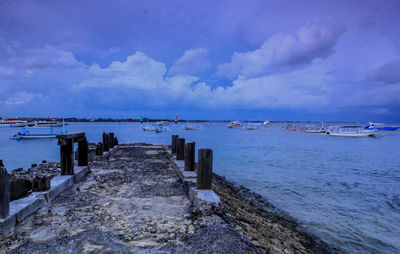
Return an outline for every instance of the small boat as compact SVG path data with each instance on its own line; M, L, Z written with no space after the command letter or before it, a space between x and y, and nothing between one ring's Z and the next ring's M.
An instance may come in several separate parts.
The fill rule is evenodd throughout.
M155 124L163 126L168 126L169 124L169 122L167 121L159 121Z
M43 121L40 121L36 122L36 127L62 127L64 124L58 121L54 120L47 120Z
M53 127L41 128L31 127L33 128L23 127L21 131L16 134L13 135L13 138L18 140L23 139L35 139L52 138L56 138L58 134L59 135L68 133L63 129L62 131L58 132L54 132L54 131ZM48 129L48 132L43 132L43 130L45 130Z
M242 125L240 121L231 121L230 123L229 121L228 128L242 128Z
M322 128L315 128L315 126L313 125L306 125L305 128L302 129L303 132L308 133L325 133L326 129L325 131L325 128L321 127Z
M141 126L141 127L143 131L154 132L159 133L165 130L167 130L166 128L161 125L157 124L153 124L152 126L147 126L149 125L143 126Z
M353 125L351 126L334 126L330 127L326 130L325 134L331 136L352 137L374 137L378 131L376 130L366 130L361 126L357 125Z
M273 125L268 121L264 121L262 125L265 127Z
M363 128L367 130L371 130L388 131L394 131L400 128L400 127L396 126L385 126L385 125L381 123L377 123L369 122L369 124Z
M25 121L17 119L12 120L6 119L1 119L0 122L0 127L24 127L27 123L27 121Z
M260 129L261 126L258 124L251 124L249 123L247 127L246 125L246 129L249 130L255 130Z
M287 131L297 131L297 129L295 125L290 124L286 126L285 129Z
M191 125L190 126L188 121L187 124L187 125L183 127L182 128L186 130L196 130L200 128L199 126Z

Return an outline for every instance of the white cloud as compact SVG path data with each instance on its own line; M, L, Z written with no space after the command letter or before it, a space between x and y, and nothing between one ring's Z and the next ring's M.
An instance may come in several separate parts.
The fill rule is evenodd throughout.
M333 53L333 48L343 32L343 27L328 24L322 21L316 20L305 25L297 30L296 35L284 34L275 34L262 44L260 48L250 52L242 53L234 53L231 62L218 66L218 74L223 77L234 78L240 75L247 77L253 77L267 75L275 72L284 71L296 66L308 63L315 59L326 57Z
M77 61L72 52L66 51L54 46L48 45L41 48L33 48L24 50L20 56L14 57L9 60L10 65L20 68L23 68L28 71L41 70L39 69L55 68L66 69L77 68L81 68L85 66L85 65Z
M104 58L107 57L112 56L112 55L120 53L120 48L118 47L110 47L110 48L101 52L100 53L100 57Z
M44 96L42 94L34 93L23 92L19 92L17 93L12 95L7 98L4 103L7 105L21 105L30 102L34 99L40 99Z
M96 63L89 68L87 73L89 78L82 81L77 87L83 88L84 87L113 87L117 88L122 87L144 89L144 90L158 88L165 85L165 81L163 80L163 76L166 72L166 68L164 64L156 61L153 59L138 51L134 55L128 56L125 62L114 61L106 68L102 68L98 65Z
M212 66L208 60L208 50L204 48L197 48L195 49L186 50L182 56L173 64L169 71L169 75L172 76L182 74L186 74L190 75L198 73L209 69Z

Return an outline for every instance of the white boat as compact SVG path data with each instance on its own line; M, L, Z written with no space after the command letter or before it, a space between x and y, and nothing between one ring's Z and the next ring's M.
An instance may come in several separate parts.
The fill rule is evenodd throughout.
M262 125L265 127L273 125L268 121L264 121Z
M56 132L55 133L53 127L41 128L31 127L33 128L23 127L21 131L14 135L13 134L13 138L18 140L23 139L35 139L52 138L56 138L58 134L59 135L68 133L66 132L63 127L62 131ZM48 130L48 132L44 132L44 130Z
M186 130L196 130L200 128L199 126L191 125L190 126L188 121L187 124L187 125L183 127L182 128Z
M58 121L54 120L48 120L44 121L37 121L35 125L37 127L62 127L64 124Z
M324 133L326 132L325 128L321 127L322 128L317 128L313 125L306 125L305 128L302 129L303 132L308 133Z
M331 136L352 137L374 137L378 131L374 130L365 130L363 126L355 125L351 125L353 126L334 126L330 127L326 130L325 134Z
M1 119L0 122L0 127L24 127L27 123L27 121L19 120L18 119L14 120L5 119Z
M373 130L386 131L394 131L400 128L399 126L395 126L385 125L382 123L377 123L369 122L369 124L363 128L369 130Z
M256 130L260 128L261 126L258 124L253 124L249 123L247 127L246 125L246 129L249 130Z
M143 126L141 127L143 131L154 132L159 133L165 130L167 130L167 128L166 128L161 125L157 124L153 124L152 126L147 126L149 125Z
M230 123L229 121L228 128L242 128L242 125L240 121L231 121Z
M155 124L163 126L168 126L169 125L169 121L159 121Z

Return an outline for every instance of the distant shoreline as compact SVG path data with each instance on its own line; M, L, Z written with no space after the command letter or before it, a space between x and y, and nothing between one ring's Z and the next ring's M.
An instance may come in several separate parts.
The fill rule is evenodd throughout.
M122 119L114 118L51 118L61 122L63 121L68 122L143 122L141 123L150 122L154 122L165 121L173 123L174 121L173 119L143 118L143 120L132 118L120 118ZM237 120L242 122L257 123L263 123L265 120L242 120L238 119L214 120L198 120L200 119L195 120L181 119L176 122L182 123L191 122L203 123L201 122L207 123L207 122L211 123L215 122L216 123L226 123ZM316 121L306 120L302 121L290 120L271 120L270 123L321 123L321 121ZM48 120L48 118L40 117L3 117L10 119L17 119L27 121L43 121ZM322 121L325 123L355 123L350 121Z

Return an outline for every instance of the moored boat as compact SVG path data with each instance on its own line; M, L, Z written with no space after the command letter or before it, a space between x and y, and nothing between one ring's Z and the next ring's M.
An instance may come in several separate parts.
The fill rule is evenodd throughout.
M169 125L169 121L159 121L155 124L163 126L168 126Z
M182 128L186 130L196 130L200 128L199 126L194 125L190 125L188 121L187 124L187 125L183 127Z
M290 124L286 126L285 129L287 131L297 131L297 129L295 125Z
M381 123L377 123L369 122L369 124L363 128L367 130L371 130L388 131L394 131L400 128L400 126L387 126Z
M143 126L141 127L143 131L152 132L154 132L159 133L163 131L168 130L167 128L159 124L154 124L151 126L147 126L149 125Z
M59 132L55 132L53 128L54 127L41 128L31 127L33 128L23 127L21 131L16 134L13 135L13 138L18 140L23 139L37 139L52 138L56 138L58 134L59 135L68 133L66 132L63 127L63 130ZM43 130L47 130L48 128L48 132L44 132Z
M62 127L63 125L64 124L60 122L55 120L46 120L44 121L37 121L35 125L37 127Z
M267 121L264 121L262 125L265 127L273 125L270 123L270 122L266 120Z
M25 121L17 119L1 119L0 122L0 127L24 127L27 123L27 121Z
M306 133L325 133L326 131L326 129L322 127L321 128L317 128L313 125L307 125L302 129L301 130Z
M352 126L334 126L330 127L326 130L325 134L331 136L352 137L373 137L377 134L377 130L366 130L362 127L364 126L354 125L350 125Z
M240 121L231 121L230 123L229 121L228 128L242 128L242 125Z
M247 127L246 125L246 129L249 130L256 130L260 128L262 126L259 124L249 123Z

